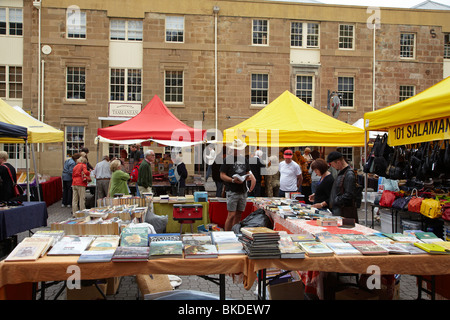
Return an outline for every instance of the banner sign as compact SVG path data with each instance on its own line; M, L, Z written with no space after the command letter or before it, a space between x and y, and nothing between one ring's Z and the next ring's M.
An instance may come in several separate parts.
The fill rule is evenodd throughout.
M109 106L108 115L111 117L130 117L130 118L135 116L140 112L142 108L142 104L140 103L111 103L110 101Z
M389 128L388 145L390 146L394 146L418 143L430 141L450 139L450 117L444 118L423 121Z

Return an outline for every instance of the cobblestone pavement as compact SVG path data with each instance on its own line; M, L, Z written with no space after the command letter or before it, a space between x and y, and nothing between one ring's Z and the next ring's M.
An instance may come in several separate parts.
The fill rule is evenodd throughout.
M116 294L107 296L107 300L136 300L144 298L138 292L138 288L134 276L126 276L121 278L119 288ZM219 295L219 286L215 283L197 276L179 276L183 282L177 289L190 290L195 290ZM225 291L227 299L244 300L257 300L256 291L257 289L256 282L250 290L246 290L241 283L234 283L230 276L226 276L226 289ZM408 275L401 275L399 300L413 300L417 298L418 292L416 282L416 277ZM48 226L41 229L50 229L51 222L61 221L71 216L71 208L61 207L60 201L48 207ZM46 289L45 299L52 300L63 284L62 283ZM18 234L18 241L29 235L28 231ZM360 209L360 223L364 224L365 214ZM66 295L64 290L57 300L66 300ZM379 229L380 227L379 222L376 222L374 228ZM428 299L424 293L421 298ZM35 229L31 231L34 232L39 229ZM211 277L218 277L216 274Z

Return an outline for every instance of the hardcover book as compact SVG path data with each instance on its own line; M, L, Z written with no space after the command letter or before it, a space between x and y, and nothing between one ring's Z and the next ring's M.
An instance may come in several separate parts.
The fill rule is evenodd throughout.
M278 232L273 230L266 227L245 227L240 229L241 233L249 238L254 240L259 239L267 238L272 239L279 239L280 236Z
M148 245L149 239L148 228L143 228L135 227L131 228L127 227L122 230L120 237L120 245L123 246L128 246L133 247L138 246L147 247Z
M7 257L4 261L35 261L44 254L50 245L53 239L49 237L47 238L41 237L43 238L38 238L26 237L19 243Z
M315 237L313 235L309 234L290 234L289 236L291 237L292 241L297 242L308 242L315 241Z
M322 256L330 256L334 255L334 252L325 244L321 242L303 242L299 244L309 257L310 256L315 256L313 257Z
M196 233L192 233L194 234L183 234L182 237L182 241L184 245L204 245L208 244L209 245L213 244L212 239L210 234Z
M103 250L98 249L94 250L85 250L80 256L77 261L79 263L85 263L106 262L110 262L115 252L116 248L113 249L109 248L103 248Z
M349 243L343 242L337 242L333 243L329 242L331 243L327 243L327 245L335 254L340 256L353 255L362 255L360 254L362 253Z
M116 262L142 261L147 261L149 257L149 247L117 247L112 257L111 261Z
M69 235L65 236L53 246L47 254L48 256L55 255L81 255L83 251L85 251L93 241L96 237L88 236L84 236Z
M332 234L328 232L321 232L323 233L318 233L314 236L316 236L316 240L323 243L334 243L343 242L343 240L338 236L334 234Z
M385 249L376 243L372 241L355 241L351 242L348 242L357 249L364 255L385 255L389 254L389 251Z
M211 231L211 236L213 243L218 244L216 243L231 242L238 242L238 238L236 234L232 231L213 231L212 233Z
M182 238L180 233L161 233L159 234L149 234L149 240L151 244L151 242L164 241L181 241Z
M395 244L380 244L381 247L385 249L390 253L388 254L410 254L410 252L403 247L399 245L394 243Z
M433 232L416 232L415 235L417 238L423 242L427 243L440 242L442 241L442 239L437 237Z
M430 243L423 243L416 242L414 245L430 254L450 254L450 252L448 251L443 247L435 243L436 242Z
M193 258L217 258L218 256L218 252L216 246L211 244L199 245L191 245L187 244L189 245L184 245L184 257L188 259Z
M181 258L183 253L183 246L182 241L175 241L165 240L167 241L162 241L150 242L149 259L164 258Z
M236 254L241 255L245 254L245 252L243 248L243 244L238 241L236 242L222 242L216 243L217 250L219 255L223 255Z
M297 242L292 241L288 234L287 236L282 236L279 241L279 245L280 255L281 258L303 258L305 257L305 253L303 249L301 248Z

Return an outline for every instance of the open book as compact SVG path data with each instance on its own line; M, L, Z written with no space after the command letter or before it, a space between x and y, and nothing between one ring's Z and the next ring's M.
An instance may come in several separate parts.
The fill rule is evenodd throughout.
M246 174L242 176L237 174L235 174L231 177L234 178L239 179L241 181L245 181L246 179L249 175L250 174Z

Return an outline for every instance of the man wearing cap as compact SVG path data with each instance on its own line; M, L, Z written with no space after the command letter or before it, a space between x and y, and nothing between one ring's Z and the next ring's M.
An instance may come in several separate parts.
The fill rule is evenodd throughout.
M229 155L225 158L225 162L221 165L220 172L220 177L226 186L227 209L228 215L224 227L225 231L230 231L234 225L240 222L242 213L245 211L247 200L247 191L251 192L254 189L256 181L250 170L249 163L242 152L245 150L246 144L239 139L235 139L229 149ZM251 180L251 187L247 190L246 180ZM243 176L247 175L243 181L236 177L232 176L236 175Z
M302 175L302 171L299 165L294 161L292 161L293 151L287 148L283 153L284 161L280 162L279 166L280 178L280 182L279 197L285 197L285 192L297 192L302 184L303 179Z
M334 215L355 219L355 222L358 222L357 208L355 203L356 179L352 168L345 160L342 154L337 151L333 151L328 155L327 160L331 167L339 171L332 187L330 198L330 206Z

